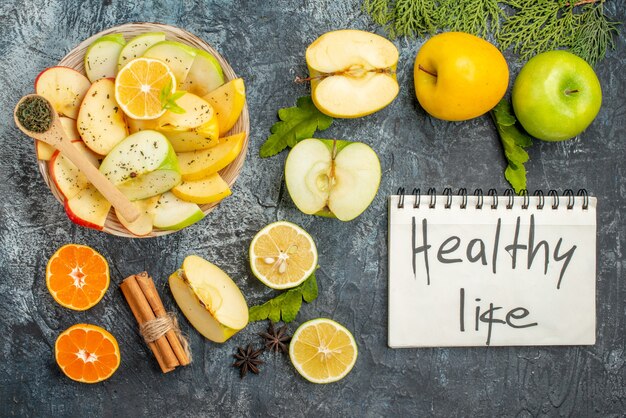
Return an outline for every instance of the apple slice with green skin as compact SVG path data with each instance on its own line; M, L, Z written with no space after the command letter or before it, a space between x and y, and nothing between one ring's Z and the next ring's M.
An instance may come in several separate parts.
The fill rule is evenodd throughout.
M157 195L169 190L180 182L181 178L176 154L166 137L155 131L148 130L138 132L129 136L117 145L103 160L99 170L125 195L131 200L138 200Z
M358 30L339 30L326 33L313 42L306 50L306 60L311 80L312 99L319 111L336 118L355 118L373 113L385 107L392 102L399 92L399 88L396 78L396 69L399 56L397 48L388 40L376 34Z
M111 205L98 191L94 186L90 184L84 189L70 199L66 199L64 204L66 212L70 220L75 223L82 226L99 230L102 230L106 221Z
M135 221L131 222L127 221L116 209L115 212L118 219L123 226L133 234L137 236L145 236L150 234L153 230L154 209L158 202L160 195L136 201L134 203L140 211L140 216Z
M184 181L170 190L174 195L183 200L199 204L205 204L218 202L231 194L231 191L228 185L221 177L218 173L214 173L205 178L198 180Z
M204 178L223 169L234 160L235 160L241 151L247 134L244 132L219 139L219 144L209 149L191 152L185 152L177 154L183 180L187 181L192 180L199 180Z
M82 190L91 184L84 174L66 157L60 151L56 151L48 163L50 176L58 190L61 192L65 199L70 199L76 195ZM77 141L72 143L95 167L99 166L98 156L86 147L82 141Z
M223 71L219 63L215 57L204 50L196 49L196 55L189 71L185 79L180 83L179 88L199 96L203 96L224 84L224 78Z
M170 288L173 296L182 312L195 329L206 338L214 342L223 343L247 325L249 320L248 307L241 291L231 278L222 270L213 264L197 256L193 255L185 258L181 269L171 275L169 279Z
M161 32L151 32L139 35L129 40L127 44L121 50L117 59L117 67L118 71L128 62L143 55L147 49L156 44L165 40L165 33Z
M117 74L118 68L117 64L119 55L126 43L124 36L121 34L110 34L101 37L94 41L88 48L85 54L84 61L84 66L87 77L92 83L102 78L114 78Z
M204 218L204 214L197 204L178 199L172 192L165 192L159 199L153 211L153 223L155 227L166 230L179 230L193 224L198 221Z
M108 78L96 81L89 89L81 105L77 120L77 129L86 145L95 152L102 155L106 155L119 143L128 136L128 129L123 112L119 107L115 99L115 84L113 79Z
M144 52L143 57L157 59L167 64L174 75L178 85L178 90L183 80L185 80L193 64L196 54L196 49L181 43L174 41L163 41L153 45Z
M55 66L42 71L37 77L35 81L35 88L36 94L40 95L47 99L60 116L65 116L73 119L77 118L82 101L91 85L90 81L83 75L74 69L60 66Z
M304 213L325 216L333 216L343 221L352 220L366 210L376 196L381 178L381 168L377 154L368 145L357 142L326 140L311 138L300 142L290 151L285 164L285 182L290 195L296 206Z
M71 142L78 141L82 141L76 127L76 121L72 119L65 117L59 117L59 120L64 131L66 135ZM56 150L54 147L42 141L36 140L36 148L37 158L40 160L49 161L52 157Z
M219 134L222 136L229 131L236 123L244 107L246 98L244 79L238 78L232 80L206 95L203 98L209 102L214 109L217 116L219 127Z

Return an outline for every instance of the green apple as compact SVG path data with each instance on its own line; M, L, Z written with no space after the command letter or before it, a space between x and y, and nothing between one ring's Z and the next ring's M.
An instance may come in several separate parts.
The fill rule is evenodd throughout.
M533 137L547 141L560 141L575 137L589 126L600 110L602 99L602 93L600 83L592 67L583 59L567 51L557 50L538 54L527 62L521 70L515 81L512 92L512 101L515 115L525 130Z
M88 78L92 83L102 78L113 78L117 75L118 68L117 64L119 55L126 44L123 34L110 34L101 37L94 41L88 48L85 54L84 61L85 72Z
M179 88L199 96L204 96L224 84L224 78L223 71L219 63L215 57L204 50L196 49L196 55L189 71L185 79L180 83Z
M311 80L312 99L319 111L336 118L354 118L364 116L375 112L390 104L400 91L396 78L396 68L399 56L397 48L388 40L376 34L359 30L339 30L323 34L306 49L306 60Z
M217 266L195 255L186 257L181 268L170 276L169 283L171 291L179 307L194 328L209 340L220 343L224 342L246 326L249 320L247 304L241 291L230 277Z
M153 211L153 223L155 227L166 230L179 230L195 223L204 218L204 213L197 204L184 201L178 198L171 192L166 192L161 195Z
M181 176L176 155L171 145L165 136L155 131L146 130L135 133L129 136L112 149L110 153L105 157L100 166L100 171L124 194L131 200L140 200L163 193L180 183Z
M174 75L178 86L185 80L193 64L196 54L196 49L176 41L162 41L151 46L144 52L143 57L157 59L167 64Z
M113 79L107 78L98 80L91 85L81 104L76 123L81 137L87 146L96 153L102 155L106 155L119 143L128 136L128 127L124 117L123 112L115 99L115 84Z
M325 140L310 138L300 142L290 151L285 164L285 182L290 195L296 206L304 213L325 216L333 216L343 221L348 221L357 217L370 205L377 193L381 178L381 167L377 154L367 145L362 143L336 140Z
M142 34L130 39L120 52L117 59L117 67L118 71L128 62L143 55L147 49L159 42L165 41L165 33L161 32L151 32Z

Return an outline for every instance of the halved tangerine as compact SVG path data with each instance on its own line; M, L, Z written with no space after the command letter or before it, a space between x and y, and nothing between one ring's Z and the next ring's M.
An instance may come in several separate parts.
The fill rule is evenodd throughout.
M108 263L101 254L87 246L75 244L68 244L60 248L49 260L46 269L46 283L49 291L55 300L64 307L81 311L91 308L101 300L108 288L110 280Z
M57 339L55 345L55 359L64 374L73 380L85 383L97 383L110 377L118 369L120 362L120 353L117 341L108 331L98 326L87 324L77 324L64 331Z

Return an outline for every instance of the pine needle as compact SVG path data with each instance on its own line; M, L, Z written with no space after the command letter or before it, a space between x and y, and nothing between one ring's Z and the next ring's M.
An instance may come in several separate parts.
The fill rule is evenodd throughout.
M504 10L499 5L500 1L496 0L477 0L466 2L455 0L441 0L439 7L439 14L441 25L453 31L460 31L470 33L486 39L491 32L497 37L500 30L500 19L505 16Z
M571 51L575 54L585 59L594 67L598 61L604 58L608 48L614 49L615 45L613 36L617 34L617 30L618 22L610 21L603 15L603 5L599 4L598 6L588 5L584 7L582 12L579 16L579 27L573 37L571 44Z

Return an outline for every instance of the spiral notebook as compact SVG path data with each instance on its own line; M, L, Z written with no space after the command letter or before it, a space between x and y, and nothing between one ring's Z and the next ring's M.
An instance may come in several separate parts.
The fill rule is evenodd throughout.
M469 196L463 188L455 194L449 189L438 195L433 188L423 195L417 189L408 195L401 189L389 198L389 306L388 345L393 348L406 347L566 345L591 345L595 343L596 325L595 293L596 263L596 198L587 196L587 192L566 190L563 194L537 192L532 196L514 196L510 190L499 196L493 188L484 196L480 190Z

